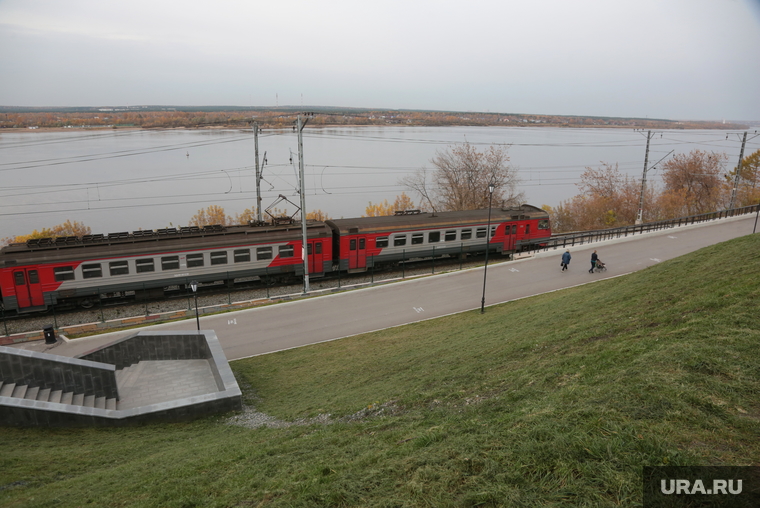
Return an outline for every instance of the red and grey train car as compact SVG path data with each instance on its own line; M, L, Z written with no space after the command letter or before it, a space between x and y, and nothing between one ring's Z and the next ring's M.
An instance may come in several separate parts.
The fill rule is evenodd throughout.
M381 264L434 256L476 254L483 253L487 243L491 252L506 254L526 249L530 246L539 245L549 239L551 233L548 213L532 205L523 205L518 208L491 210L489 235L489 213L488 209L452 212L424 213L406 213L388 216L330 220L325 222L333 231L333 252L340 256L337 260L341 271L356 272Z
M303 275L302 234L300 225L265 227L240 226L167 229L52 239L32 240L24 244L12 244L0 250L0 290L5 311L25 312L43 310L60 303L77 303L87 306L98 301L101 295L120 297L129 294L157 297L166 290L177 289L193 280L203 283L223 280L233 284L235 280L255 277L275 279L286 276ZM323 223L308 223L307 233L311 275L318 276L332 269L332 231Z
M270 281L303 276L302 231L300 225L273 226L216 226L179 228L35 240L0 248L0 302L4 311L21 313L45 310L52 305L77 304L87 307L104 298L155 297L184 288L192 279L204 284L223 281L229 284L258 277ZM334 220L307 223L307 245L310 275L317 277L335 271L359 272L374 266L433 256L479 254L484 252L487 244L490 251L507 254L540 244L551 236L548 213L529 204L513 209L492 209L488 231L489 210L430 213L405 213L392 216Z

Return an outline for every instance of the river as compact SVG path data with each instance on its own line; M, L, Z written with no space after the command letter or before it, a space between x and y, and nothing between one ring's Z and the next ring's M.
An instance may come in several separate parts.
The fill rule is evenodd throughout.
M251 130L94 131L75 129L58 132L30 131L0 132L0 238L24 234L70 220L86 224L95 234L185 225L199 209L213 204L222 206L232 216L256 205L254 139ZM529 127L406 127L312 128L305 127L303 140L307 211L320 209L333 218L361 216L369 202L393 201L404 190L417 200L398 180L423 167L432 168L430 161L437 151L467 141L482 150L492 144L508 144L511 164L518 169L528 204L555 206L577 194L580 174L588 167L599 167L602 162L617 163L622 172L640 181L644 164L646 132L623 129L572 129ZM259 159L266 157L261 186L264 209L282 195L297 205L297 134L291 130L263 131L259 136ZM649 154L650 167L671 152L677 154L699 149L727 153L729 170L736 165L742 139L736 132L693 130L654 131ZM647 180L657 184L660 175L659 166L649 172ZM293 212L295 207L284 202L277 207ZM745 155L759 148L748 144Z

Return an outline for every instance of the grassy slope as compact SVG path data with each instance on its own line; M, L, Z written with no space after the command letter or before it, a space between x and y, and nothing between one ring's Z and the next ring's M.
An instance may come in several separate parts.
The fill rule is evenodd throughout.
M645 465L759 465L760 453L760 234L724 243L625 277L489 308L484 316L477 311L310 347L238 361L232 364L248 398L261 410L286 420L329 413L337 423L294 426L282 429L249 429L225 425L221 416L185 424L95 430L3 429L0 433L0 506L19 506L183 506L635 506L641 502L641 467ZM357 413L374 416L355 422L342 417Z

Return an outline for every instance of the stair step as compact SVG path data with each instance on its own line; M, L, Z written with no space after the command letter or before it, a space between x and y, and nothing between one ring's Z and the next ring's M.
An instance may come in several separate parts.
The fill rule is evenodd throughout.
M116 408L116 402L117 402L115 398L107 398L105 402L105 409L111 410L115 410Z
M39 387L34 387L28 389L24 397L24 398L32 400L36 400L40 389Z
M138 362L117 372L116 370L117 386L129 387L133 385L140 376L145 366L144 362Z
M84 395L82 405L86 407L94 407L95 405L95 395Z
M37 395L36 400L41 401L45 401L45 402L49 401L51 390L50 388L43 388L45 389L40 389Z
M51 402L57 403L61 403L62 394L62 390L53 390L50 394L48 401Z
M10 396L14 397L19 398L24 398L25 395L28 389L28 385L17 385L13 391L12 395Z
M83 393L79 393L73 395L71 404L80 406L83 405L84 399L84 395Z
M0 389L0 396L4 396L8 397L12 396L12 394L15 388L16 384L14 383L8 383L3 385Z
M73 392L65 392L62 396L60 402L60 403L65 404L71 404L72 402L73 396Z
M106 405L106 396L102 396L100 397L95 398L94 403L94 407L97 408L101 409L105 409Z

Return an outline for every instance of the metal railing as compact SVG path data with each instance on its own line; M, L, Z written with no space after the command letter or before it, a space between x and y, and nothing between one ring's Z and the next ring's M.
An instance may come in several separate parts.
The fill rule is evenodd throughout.
M628 226L598 230L555 234L549 239L542 243L541 247L531 246L530 251L544 251L569 247L607 240L620 238L662 230L669 229L716 220L760 212L760 204L745 207L708 213L692 216Z

